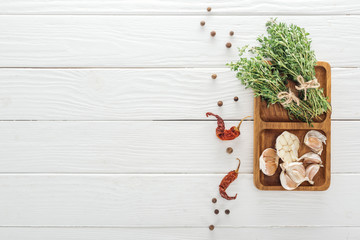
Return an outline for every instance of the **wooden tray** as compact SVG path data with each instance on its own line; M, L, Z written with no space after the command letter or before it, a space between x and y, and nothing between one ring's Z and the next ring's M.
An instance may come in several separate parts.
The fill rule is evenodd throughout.
M300 143L299 156L311 151L303 142L305 134L310 130L317 130L323 133L327 138L326 144L322 153L321 157L324 167L321 168L314 178L315 185L311 185L306 181L293 191L322 191L328 189L330 185L330 177L331 173L330 164L331 136L331 113L324 114L319 121L313 123L313 128L306 123L296 121L292 121L288 118L287 111L282 108L279 104L273 105L268 108L265 101L261 101L259 97L255 99L254 108L254 183L257 188L261 190L285 190L281 185L279 177L281 172L279 165L276 173L272 176L267 176L262 173L259 166L259 158L262 152L267 148L275 148L275 142L277 137L285 130L298 136ZM317 66L315 67L316 77L324 90L324 94L331 100L331 74L330 65L325 62L317 62ZM295 85L292 81L289 81L289 87L293 89Z

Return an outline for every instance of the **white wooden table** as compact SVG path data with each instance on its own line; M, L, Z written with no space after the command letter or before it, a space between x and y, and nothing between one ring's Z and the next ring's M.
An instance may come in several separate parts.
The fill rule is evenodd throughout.
M1 0L0 6L0 239L10 240L75 239L87 240L150 239L340 239L360 239L360 139L360 2L356 0L283 1L247 0L207 1L117 0ZM242 135L233 142L221 142L214 137L215 121L205 118L205 112L210 111L221 114L229 125L253 111L252 91L244 89L224 63L237 59L237 47L253 41L255 37L265 31L264 23L271 17L278 17L279 21L298 24L310 32L318 59L329 62L332 67L332 183L327 192L266 192L255 189L252 179L253 121L246 121L241 128ZM237 201L225 201L219 197L217 187L222 177L236 166L235 157L243 159L239 178L229 189L230 194L239 192ZM224 151L229 145L235 149L231 156ZM218 33L215 38L209 37L212 29ZM232 41L233 47L228 50L224 44ZM225 103L222 108L216 107L219 99ZM209 224L215 224L215 231L208 231ZM219 76L216 80L210 79L213 72ZM218 204L211 203L213 197L218 197ZM213 213L215 207L220 210L219 216ZM225 209L231 209L230 215L223 214ZM231 29L236 33L232 38L228 33ZM236 104L232 100L234 96L240 97ZM208 6L212 7L212 13L205 12ZM204 28L198 23L202 20L206 21Z

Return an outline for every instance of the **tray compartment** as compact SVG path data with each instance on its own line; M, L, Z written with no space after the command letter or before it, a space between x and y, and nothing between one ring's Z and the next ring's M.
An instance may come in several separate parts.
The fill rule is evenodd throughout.
M266 148L275 148L276 139L282 132L287 131L296 135L300 139L299 157L306 153L311 152L310 148L304 144L304 138L306 134L309 130L303 129L264 129L260 134L260 144L262 147L260 150L261 154ZM261 173L260 176L260 181L263 186L277 186L281 185L279 177L281 172L280 165L276 172L273 176L267 176ZM319 171L314 178L314 185L307 182L302 183L301 186L323 186L325 184L326 174L326 161L323 161L323 167ZM324 149L321 155L322 160L326 158L326 145L324 145ZM326 134L320 129L312 129L318 131L322 133L326 136ZM279 165L283 162L280 159Z
M290 121L287 111L279 104L272 105L268 106L267 105L266 101L261 101L260 106L260 117L262 121L267 122L299 122L301 121L295 119ZM321 88L323 88L325 93L327 92L327 72L325 66L320 65L315 67L316 74L316 78L317 78ZM296 85L294 81L289 81L287 85L296 95L297 91L295 88L295 84ZM319 119L315 120L315 122L321 122L325 121L326 117L326 114L322 114L324 115L319 116Z

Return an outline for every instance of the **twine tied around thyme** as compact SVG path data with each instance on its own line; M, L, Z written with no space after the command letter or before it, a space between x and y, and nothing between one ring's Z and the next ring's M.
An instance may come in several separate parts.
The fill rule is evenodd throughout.
M297 78L297 79L300 84L300 86L296 86L294 87L298 90L304 90L304 99L306 102L307 98L307 89L312 88L316 89L316 88L320 87L320 85L315 77L313 80L307 82L306 83L304 79L300 74Z
M285 107L291 103L293 100L298 106L300 105L300 101L298 97L296 97L296 96L289 88L289 92L279 92L277 96L279 100L281 100L285 98L286 99L284 102L280 103Z

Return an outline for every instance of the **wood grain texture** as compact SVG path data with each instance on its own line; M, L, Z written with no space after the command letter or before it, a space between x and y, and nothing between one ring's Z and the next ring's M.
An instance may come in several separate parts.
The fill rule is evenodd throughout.
M124 0L120 1L112 0L87 0L85 5L82 0L64 0L60 1L50 0L4 0L0 6L0 14L155 14L159 15L164 14L170 14L174 15L181 14L206 14L206 7L211 6L212 8L211 15L221 14L232 15L284 14L289 15L315 14L319 15L324 14L360 14L360 8L359 2L355 0L346 1L334 0L319 0L311 2L298 0L290 1L285 4L282 0L274 0L269 2L258 0L244 0L240 1L232 0L210 1L206 0L188 1L174 0L170 2L161 0L143 1L145 0Z
M4 87L0 88L0 119L31 119L54 120L58 119L73 120L114 120L135 119L139 120L168 119L206 119L205 114L208 111L220 112L225 117L237 119L240 113L251 115L253 99L251 91L246 91L236 78L234 73L227 69L123 69L115 70L103 69L89 70L77 69L67 70L0 69L0 84ZM216 104L220 99L225 103L221 109ZM235 103L232 98L237 94L241 100ZM217 73L218 77L215 81L211 78L212 73Z
M307 182L303 183L293 191L323 191L328 189L330 185L331 173L331 112L327 112L324 117L317 121L312 123L313 126L309 126L308 123L291 121L289 118L285 109L275 105L268 107L259 97L254 100L254 163L254 183L257 188L261 190L284 190L279 179L280 175L279 166L277 172L272 176L265 176L260 169L259 159L263 151L268 148L275 148L276 139L283 131L288 131L296 136L300 139L299 157L304 154L312 150L304 145L303 140L307 132L311 130L321 131L326 137L326 144L321 155L322 167L318 172L314 178L314 184L312 185ZM330 65L325 62L317 62L315 69L316 77L323 91L324 95L331 104L331 72ZM292 92L297 92L293 88ZM291 87L294 88L295 84Z
M227 172L233 166L235 158L239 156L244 160L241 171L250 173L252 169L252 122L244 122L241 131L241 136L232 142L223 142L217 139L215 135L216 121L198 122L185 121L181 122L144 122L140 121L128 122L70 122L0 122L1 133L0 138L1 145L0 150L0 172L76 172L85 173L89 172L110 173L195 173ZM226 148L230 146L235 150L231 155L226 153ZM230 125L236 122L226 122Z
M265 33L265 23L269 20L269 16L210 16L205 18L197 16L48 16L0 16L0 67L213 67L218 66L223 67L226 63L238 58L237 47L253 43L258 35ZM295 16L279 17L279 21L291 22L299 25L311 33L318 60L330 62L333 67L360 67L360 47L358 43L360 39L360 31L353 31L358 28L360 16L305 16L300 18ZM212 30L218 31L216 37L212 38L208 33ZM224 46L227 41L232 41L233 47L229 49ZM208 23L202 28L199 22L204 19ZM235 36L229 37L229 30L235 31Z
M27 175L9 174L0 176L0 187L1 191L0 208L1 214L0 221L0 226L90 226L145 227L206 227L212 224L226 227L263 226L346 226L359 227L360 219L360 208L357 207L360 200L359 187L353 184L360 181L360 174L333 174L331 187L328 191L322 192L265 192L257 190L253 185L253 174L244 174L228 188L229 194L239 193L237 201L229 201L221 199L218 193L218 184L224 175L170 175L159 175L155 174L147 175L104 175L100 174L94 175L52 175L48 174L40 175ZM221 209L222 213L216 216L213 212L215 208ZM231 209L230 215L223 214L224 209ZM216 205L211 202L212 197L218 197Z
M205 112L209 111L220 114L224 119L239 119L244 116L253 115L253 98L251 89L246 90L235 77L235 73L226 68L171 69L0 69L0 120L26 120L30 119L43 120L167 120L194 119L205 120ZM360 87L360 68L350 69L332 68L332 93L334 97L332 102L333 108L332 119L360 119L360 108L352 107L360 104L360 96L357 92ZM224 106L220 108L216 105L219 100L224 101ZM216 80L211 79L211 73L217 73L218 76ZM354 105L348 104L348 98L343 96L350 96ZM232 98L238 95L239 101L235 103Z
M353 107L350 109L346 109L349 104L349 98L356 106L360 106L360 96L359 92L360 86L360 81L357 80L360 79L360 68L354 69L336 69L332 68L332 106L333 110L332 115L332 119L360 119L360 107ZM341 116L349 116L344 118Z
M19 240L65 240L63 239L72 240L118 240L120 236L122 240L146 240L150 239L165 240L173 239L178 240L188 239L189 240L198 240L219 239L238 240L240 236L249 240L256 240L260 239L273 240L286 240L290 239L297 240L318 240L320 236L330 240L337 240L341 239L356 240L360 239L360 227L265 227L259 228L255 227L243 228L226 228L216 226L214 231L209 231L207 227L195 228L78 228L74 227L66 228L59 227L53 228L38 228L34 227L28 228L20 227L10 228L4 227L0 228L0 238L4 239Z
M253 173L253 122L244 122L241 131L241 136L233 141L225 142L218 140L215 135L216 121L198 122L187 121L175 122L149 122L137 121L129 122L103 121L77 122L65 121L46 122L40 121L0 122L0 173L7 173L164 173L226 173L236 165L235 158L240 157L242 161L240 173ZM354 141L358 136L356 129L360 129L360 122L341 122L332 122L332 173L360 173L360 164L358 160L358 151L360 147L360 141ZM230 155L225 152L230 145L235 151ZM227 126L231 126L237 123L226 121Z
M18 122L0 122L0 160L0 172L5 173L17 172L26 173L50 172L57 173L160 173L225 173L234 167L236 157L240 157L242 161L240 173L253 173L253 122L244 122L241 131L241 136L233 141L225 142L218 140L215 136L216 121L200 122L185 121L181 122L112 122L75 122L63 121L59 122L25 121ZM333 122L332 133L333 137L332 148L332 172L339 173L360 173L360 165L357 157L360 146L360 142L356 141L358 133L354 129L360 129L360 122ZM227 154L225 149L230 146L234 149L233 155ZM231 126L238 123L226 121L227 126Z
M360 167L358 156L360 141L356 141L360 124L360 109L347 105L350 96L355 106L360 105L359 82L360 73L359 44L360 3L356 1L322 0L314 2L274 0L270 2L259 0L182 1L104 0L28 0L3 0L0 7L0 120L27 120L23 121L0 121L0 239L22 240L75 239L79 240L104 239L239 239L320 239L360 239L359 187ZM254 187L252 181L253 121L244 122L241 137L231 142L220 142L214 135L215 121L188 121L193 120L205 120L204 112L211 111L233 120L252 113L253 98L250 91L245 91L229 70L225 67L225 63L237 59L236 47L252 42L256 36L265 32L264 25L271 15L285 15L280 20L299 24L310 32L318 59L330 62L333 68L333 118L340 120L332 122L332 185L327 192L261 192ZM235 167L238 155L242 160L241 175L229 189L230 194L238 192L240 197L234 202L225 202L218 196L217 187L224 174ZM231 156L224 151L229 145L235 149ZM224 106L220 109L215 105L218 100L224 101ZM209 33L212 29L217 32L216 38L210 38ZM218 74L218 80L211 80L210 75L214 72ZM230 50L224 46L229 40L234 44ZM215 195L219 200L216 206L210 202ZM220 215L213 215L214 208L222 210ZM215 231L208 231L209 224L215 224ZM236 94L241 100L235 104L232 100ZM213 9L211 13L204 12L209 4ZM207 21L204 29L198 24L202 20ZM231 215L222 214L225 209L231 209ZM236 31L232 38L228 34L230 30ZM188 120L184 121L154 121L150 120ZM225 121L230 126L236 121Z

